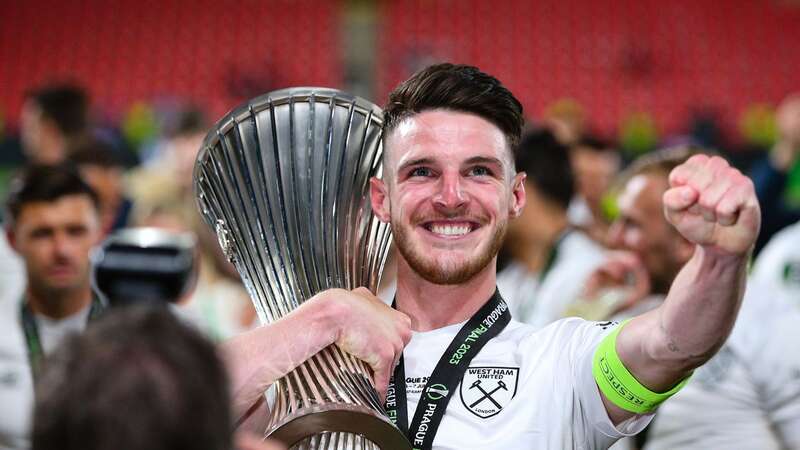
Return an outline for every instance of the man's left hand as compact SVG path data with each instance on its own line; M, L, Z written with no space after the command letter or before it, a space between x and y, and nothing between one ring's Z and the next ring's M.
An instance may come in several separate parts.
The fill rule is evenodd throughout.
M695 155L671 172L669 178L670 187L663 196L664 209L667 220L690 242L712 249L735 255L744 255L750 251L757 237L760 226L760 212L753 185L751 180L732 167L722 158L715 156Z

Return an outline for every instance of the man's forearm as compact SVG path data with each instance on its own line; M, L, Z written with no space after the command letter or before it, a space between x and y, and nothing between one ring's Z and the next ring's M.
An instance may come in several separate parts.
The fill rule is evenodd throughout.
M618 346L620 357L632 373L642 384L655 391L665 391L672 387L690 371L706 362L725 341L734 324L745 288L747 255L726 255L698 246L692 258L681 270L674 281L665 301L659 308L635 319L621 331Z
M228 369L233 400L234 417L238 418L245 414L277 379L286 374L336 340L336 330L332 320L331 304L323 302L307 302L285 317L268 326L261 327L231 339L220 346L220 351Z

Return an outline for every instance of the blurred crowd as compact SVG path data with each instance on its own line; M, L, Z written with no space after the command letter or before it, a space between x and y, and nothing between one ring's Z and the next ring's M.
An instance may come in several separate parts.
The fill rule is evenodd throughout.
M21 111L18 136L10 136L2 145L8 175L0 188L6 198L2 219L5 231L0 239L0 448L155 448L148 435L124 435L126 429L157 429L176 443L162 448L232 448L224 371L208 341L222 341L258 325L257 314L236 271L220 252L216 237L198 214L192 187L193 163L211 123L203 112L189 105L174 105L157 119L157 131L145 139L124 139L124 131L97 128L88 96L78 85L52 85L30 92ZM618 144L587 130L585 118L559 107L532 121L515 155L517 170L526 172L527 204L521 217L511 223L498 260L498 286L517 320L541 327L569 315L598 321L625 320L660 305L680 268L691 258L694 248L665 221L661 202L672 169L696 154L714 154L732 161L755 182L763 219L741 315L726 346L707 364L697 371L686 388L660 408L646 433L614 446L619 449L730 448L759 449L800 448L800 352L791 349L800 341L800 204L794 191L800 168L800 93L786 97L776 111L776 139L746 159L723 148L708 148L698 136L678 136L665 140L666 145L636 155L620 151ZM111 234L130 227L153 227L196 235L198 264L195 287L171 307L175 314L138 310L109 314L83 334L100 309L91 288L89 250ZM379 294L387 303L392 301L394 273L390 255ZM242 435L236 445L244 450L264 444ZM124 430L113 436L102 435L102 429ZM105 400L84 392L109 392ZM153 423L135 423L144 415ZM81 402L81 413L70 410Z

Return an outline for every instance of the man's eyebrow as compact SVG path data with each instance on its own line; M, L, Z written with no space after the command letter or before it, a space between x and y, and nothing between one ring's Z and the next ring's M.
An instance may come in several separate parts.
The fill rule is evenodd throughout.
M502 161L496 157L477 156L469 158L464 162L467 164L475 164L479 163L488 164L494 164L502 166Z
M398 172L403 170L408 167L419 165L431 164L435 161L432 158L428 157L421 158L410 160L402 163L398 168Z

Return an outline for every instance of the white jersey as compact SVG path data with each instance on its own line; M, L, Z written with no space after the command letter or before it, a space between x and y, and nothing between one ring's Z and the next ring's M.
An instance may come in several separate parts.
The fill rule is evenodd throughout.
M796 223L775 234L761 252L755 262L751 276L753 280L777 287L787 295L793 296L800 305L800 223Z
M18 299L9 310L13 310L13 314L3 315L0 324L0 450L12 449L16 450L29 449L31 444L29 435L31 430L34 399L34 383L30 367L27 347L20 319L20 305ZM67 336L81 331L85 328L89 311L89 306L74 315L58 321L36 316L37 326L44 352L48 354Z
M649 423L651 415L636 416L615 427L608 417L592 373L592 359L595 348L610 331L610 323L598 323L566 318L538 331L514 320L476 355L455 392L450 393L451 398L433 443L434 450L456 449L553 450L576 449L605 449L621 437L637 433ZM408 415L410 420L414 415L422 389L441 356L464 324L456 324L432 331L414 333L404 353Z
M521 265L513 263L497 275L497 284L501 295L508 304L515 320L541 328L567 315L568 308L578 298L590 274L605 261L607 257L603 248L580 230L571 230L561 241L557 247L557 252L551 267L543 275L530 273Z
M0 234L0 313L4 316L12 316L18 313L18 301L23 294L26 277L26 271L23 262L13 249L9 246L5 232Z
M709 362L697 370L684 388L660 407L648 436L646 450L675 449L755 449L759 450L800 449L800 352L796 349L800 340L800 302L793 304L775 293L776 289L750 281L737 322L726 344Z

